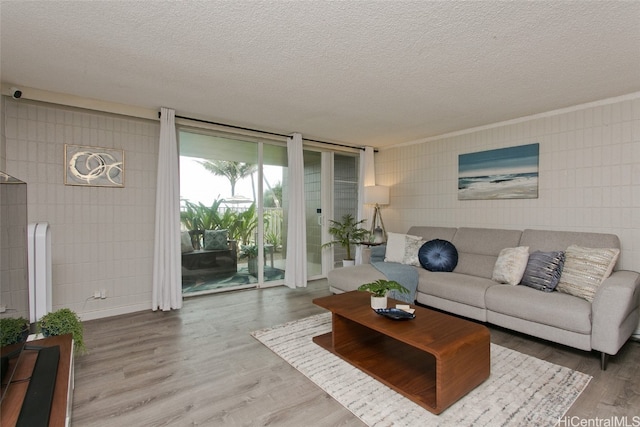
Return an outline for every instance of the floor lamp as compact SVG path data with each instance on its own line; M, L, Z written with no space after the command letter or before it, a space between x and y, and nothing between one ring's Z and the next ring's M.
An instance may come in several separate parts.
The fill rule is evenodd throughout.
M373 243L382 243L387 241L387 234L381 214L380 209L380 205L389 205L389 187L383 186L375 185L373 186L368 186L364 187L364 203L375 205L371 228L371 235L373 238Z

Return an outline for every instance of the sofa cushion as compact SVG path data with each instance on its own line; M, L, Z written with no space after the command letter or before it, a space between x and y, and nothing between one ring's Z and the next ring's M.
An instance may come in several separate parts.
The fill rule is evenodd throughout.
M591 304L585 300L566 294L555 292L540 292L532 288L524 286L508 286L496 285L487 289L485 301L487 310L498 313L583 334L591 334Z
M525 246L520 246L513 248L505 248L500 251L493 270L492 279L500 283L504 283L515 286L521 281L528 262L529 254L529 248Z
M620 242L618 236L612 234L547 230L539 230L527 229L523 231L519 246L529 246L530 252L539 251L547 252L552 251L564 251L571 245L576 245L593 248L615 248L620 249Z
M379 271L370 264L363 264L354 266L337 268L329 272L327 278L331 288L344 292L355 291L361 284L372 282L379 280L386 280L386 277Z
M468 305L481 308L485 308L485 293L488 288L492 286L500 286L490 279L452 272L431 272L425 269L418 268L419 278L418 291L430 295Z
M452 241L458 252L458 263L453 272L488 278L486 279L491 279L493 271L498 255L503 248L521 246L519 243L521 234L519 230L490 229L480 228L463 228L458 229Z
M436 271L449 272L453 271L457 264L458 260L458 253L454 245L449 241L438 239L433 239L423 244L418 251L419 264L424 268L430 271Z
M526 286L539 290L547 292L554 291L559 281L564 261L565 255L563 251L544 252L540 251L535 251L529 255L528 262L522 280L520 284Z
M420 226L411 226L407 232L407 234L421 237L425 241L429 241L435 239L441 239L449 241L453 241L452 240L457 231L457 228L451 227Z
M614 248L587 248L575 245L570 245L565 252L565 261L557 290L566 293L583 298L590 302L592 302L599 286L611 273L621 250Z

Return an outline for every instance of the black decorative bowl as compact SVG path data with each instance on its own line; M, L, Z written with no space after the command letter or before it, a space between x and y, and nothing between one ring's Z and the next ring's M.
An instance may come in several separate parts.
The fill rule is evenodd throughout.
M376 313L394 320L407 320L415 318L415 314L411 313L395 308L389 308L385 309L376 309L374 310Z

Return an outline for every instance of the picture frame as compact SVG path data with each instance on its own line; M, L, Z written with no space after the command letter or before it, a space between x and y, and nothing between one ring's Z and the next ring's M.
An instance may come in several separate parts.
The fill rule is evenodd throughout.
M76 186L109 187L121 188L124 187L124 150L99 147L95 147L65 144L64 151L64 168L65 172L64 181L65 185Z
M530 144L459 155L458 170L458 200L526 199L538 198L539 143Z

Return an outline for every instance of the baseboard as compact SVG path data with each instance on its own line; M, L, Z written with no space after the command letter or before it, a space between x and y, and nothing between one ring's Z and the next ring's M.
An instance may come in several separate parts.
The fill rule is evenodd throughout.
M98 319L115 316L119 315L132 313L140 311L151 310L151 305L148 301L147 303L143 303L132 305L117 307L110 309L101 310L82 313L78 314L81 320L85 321Z

